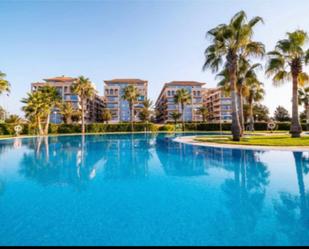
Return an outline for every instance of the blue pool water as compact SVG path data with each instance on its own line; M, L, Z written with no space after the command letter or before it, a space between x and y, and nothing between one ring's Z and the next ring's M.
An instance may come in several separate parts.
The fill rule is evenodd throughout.
M0 141L0 245L309 245L309 152L237 150L194 146L177 143L172 141L175 135L158 135L137 134L133 135L114 135L32 138Z

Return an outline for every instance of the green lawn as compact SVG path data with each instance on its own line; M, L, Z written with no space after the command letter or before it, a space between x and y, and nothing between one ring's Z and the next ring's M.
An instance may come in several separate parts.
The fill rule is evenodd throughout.
M206 142L224 144L252 145L269 146L309 146L309 136L298 138L291 138L290 136L286 135L275 135L273 136L254 136L242 138L240 142L238 142L232 141L231 137L226 137L228 136L222 137L202 137L202 136L195 138L195 141L202 142Z

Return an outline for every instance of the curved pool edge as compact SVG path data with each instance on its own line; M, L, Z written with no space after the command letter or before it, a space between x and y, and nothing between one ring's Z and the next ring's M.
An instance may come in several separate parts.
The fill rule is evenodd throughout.
M196 138L196 136L183 136L175 138L172 140L175 142L197 146L212 147L216 148L233 149L255 150L272 151L272 150L281 151L303 152L309 152L309 146L300 147L290 146L292 147L274 146L267 146L247 145L242 145L226 144L222 144L207 142L200 142L194 141L194 138Z
M184 131L186 132L178 131L174 132L164 131L159 131L155 132L147 131L148 132L142 131L137 131L133 132L105 132L89 133L85 133L84 136L91 136L98 135L96 136L109 135L115 135L142 134L187 134L197 133L204 134L216 134L219 132L215 131L193 131L195 132L189 131ZM83 134L79 133L68 133L66 134L49 134L45 136L35 135L22 135L18 136L0 137L0 141L10 140L17 139L38 138L51 137L57 137L76 136L83 136Z

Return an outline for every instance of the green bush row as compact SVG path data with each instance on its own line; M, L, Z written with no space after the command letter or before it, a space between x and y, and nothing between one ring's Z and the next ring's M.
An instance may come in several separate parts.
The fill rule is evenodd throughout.
M109 124L97 123L86 125L86 132L89 133L116 132L131 132L131 127L130 123ZM148 124L142 123L135 123L134 126L134 131L140 132L145 131L157 132L158 131L164 131L171 132L175 131L175 126L172 124L164 124L164 125L149 123ZM81 133L81 126L77 124L68 125L62 124L58 125L54 124L51 124L49 130L50 134L58 134ZM185 123L185 131L219 131L220 129L220 124L216 123ZM15 135L14 126L16 125L6 124L0 124L0 135ZM27 135L32 135L37 133L36 129L31 126L27 124L22 125L23 129L22 134ZM276 130L290 130L290 122L282 122L277 124ZM255 130L260 131L267 130L267 122L256 122L255 125ZM231 131L231 123L221 123L221 129L224 131ZM302 124L303 131L307 130L306 124Z

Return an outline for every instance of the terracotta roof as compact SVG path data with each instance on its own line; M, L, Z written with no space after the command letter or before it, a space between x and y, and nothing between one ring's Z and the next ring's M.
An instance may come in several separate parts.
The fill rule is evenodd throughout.
M45 79L44 80L48 82L52 81L53 82L62 82L73 81L76 79L71 77L59 76L61 77L56 77Z
M201 86L207 84L205 83L194 81L173 81L168 83L164 84L167 86L171 85L174 86L176 85L187 86L189 85L190 86Z
M106 80L103 82L108 83L124 83L133 84L141 83L145 83L149 82L144 80L138 79L114 79L112 80Z

